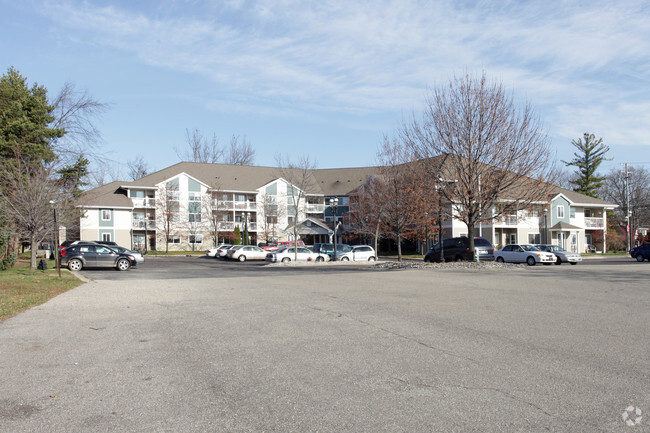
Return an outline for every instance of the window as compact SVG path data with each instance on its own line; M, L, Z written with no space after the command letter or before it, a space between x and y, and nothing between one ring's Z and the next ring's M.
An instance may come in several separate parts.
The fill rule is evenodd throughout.
M200 222L201 220L201 205L200 203L195 201L191 201L188 205L188 218L189 222Z
M278 222L278 217L276 216L267 216L266 219L267 223L272 224L277 224Z
M564 206L557 206L557 218L561 219L565 218L565 211Z
M587 218L591 218L592 216L592 210L590 209L585 209L584 212L584 216Z
M101 217L102 221L110 221L111 219L111 211L108 209L102 209L101 212Z
M240 202L245 202L246 200L246 199L245 195L237 194L235 196L235 201Z
M173 235L169 237L168 238L167 242L171 244L180 244L180 236L177 235Z
M571 207L570 210L570 218L575 218L575 208Z
M111 241L111 234L109 233L103 233L102 236L102 241Z
M295 216L288 216L287 221L288 219L288 224L293 224L295 220Z
M188 196L189 201L201 201L201 194L198 192L190 192L189 191Z
M540 244L541 242L541 238L539 233L529 233L528 236L528 243L533 244Z
M130 190L130 197L135 198L144 198L144 191L138 191Z
M189 243L194 244L200 244L202 243L203 235L199 235L201 234L197 235L190 235L189 238Z

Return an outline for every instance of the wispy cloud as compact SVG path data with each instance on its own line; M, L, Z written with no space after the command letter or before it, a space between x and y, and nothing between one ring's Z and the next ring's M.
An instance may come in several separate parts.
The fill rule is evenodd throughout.
M62 28L89 43L116 48L149 65L204 75L233 96L244 95L236 105L273 101L279 105L306 107L327 111L362 112L409 109L422 101L426 87L445 82L453 74L485 71L540 107L549 127L562 136L578 136L591 123L603 129L602 134L624 141L650 145L650 126L638 126L636 109L646 109L650 96L647 84L650 61L650 8L645 1L541 2L498 2L390 0L368 2L264 1L232 0L218 5L193 1L192 15L182 2L169 4L153 16L128 7L102 6L71 0L62 2L48 2L43 10ZM642 90L633 83L644 83Z

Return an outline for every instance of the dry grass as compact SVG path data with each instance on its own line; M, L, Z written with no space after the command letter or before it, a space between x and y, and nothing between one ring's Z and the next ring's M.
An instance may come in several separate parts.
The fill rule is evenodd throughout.
M53 261L48 261L48 270L29 272L29 262L19 260L13 268L5 271L0 271L0 321L10 318L33 307L44 303L56 296L79 285L83 283L66 270L62 268L62 278L58 277Z

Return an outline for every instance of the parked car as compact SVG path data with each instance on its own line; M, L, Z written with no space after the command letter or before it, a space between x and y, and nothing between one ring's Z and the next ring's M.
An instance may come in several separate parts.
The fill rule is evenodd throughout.
M266 261L273 262L288 262L296 260L296 247L287 247L274 252L267 252L266 257ZM297 261L310 261L321 262L329 259L329 257L317 254L304 247L297 247Z
M553 253L556 257L555 265L560 265L564 262L565 263L569 263L572 265L576 265L577 263L582 261L582 257L577 253L567 251L563 248L557 245L545 244L539 244L534 246L538 248L542 251Z
M374 250L371 246L365 245L358 245L356 246L351 246L347 248L340 252L337 252L337 259L341 261L376 261L376 255Z
M262 248L266 251L277 251L280 249L293 246L297 244L297 246L302 247L306 246L302 240L298 240L297 243L293 241L289 241L277 242L269 244L268 244Z
M222 249L224 250L224 256L225 254L225 250L233 245L229 244L221 244L215 248L211 248L206 251L206 256L209 257L214 257L216 258L221 257L219 254L219 250Z
M140 264L144 263L145 259L142 253L143 252L135 251L131 250L124 247L118 246L114 247L110 247L115 250L121 254L133 255L136 259L136 263Z
M641 245L636 247L635 247L630 250L631 257L635 258L638 262L642 262L645 260L650 260L650 243L645 243Z
M334 243L315 243L313 247L313 251L318 254L324 256L328 256L330 260L334 259ZM336 243L336 249L338 253L342 252L351 246L347 244L342 244Z
M116 250L107 246L90 243L83 243L81 242L68 247L61 251L61 262L62 266L66 266L72 271L78 271L85 267L114 267L121 271L127 270L131 267L137 265L136 257L132 254L120 253Z
M530 266L534 266L536 263L551 264L556 261L556 256L552 253L542 251L533 245L527 244L510 244L494 252L495 261L503 263L505 262L512 263L526 263Z
M444 259L446 262L451 261L459 261L464 260L473 261L474 257L469 248L469 237L454 237L454 238L443 239ZM489 261L494 260L494 249L491 243L486 239L482 237L474 237L474 246L475 250L478 255L480 260L485 261ZM440 243L435 245L424 255L424 262L436 262L440 261Z
M265 260L268 252L259 247L251 245L246 245L244 246L236 246L228 250L227 256L229 259L236 260L243 262L247 260ZM239 247L241 248L234 248Z

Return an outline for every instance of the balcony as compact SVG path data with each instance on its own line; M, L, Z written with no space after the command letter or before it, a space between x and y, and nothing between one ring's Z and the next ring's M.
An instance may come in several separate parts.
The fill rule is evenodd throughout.
M324 212L325 206L324 204L317 204L307 203L306 208L306 212L311 213L320 213Z
M495 225L497 225L516 226L518 222L518 219L516 215L504 215L500 217L495 221Z
M585 228L594 229L604 229L605 227L604 218L586 217L584 218L585 224Z
M131 198L131 199L135 208L155 208L155 199L153 198Z
M145 228L145 224L146 222L146 227L149 231L149 229L153 230L156 228L156 224L155 220L136 219L132 219L132 228L138 230L144 230Z
M234 210L253 211L257 210L257 202L246 202L232 201L212 200L211 205L214 210Z

